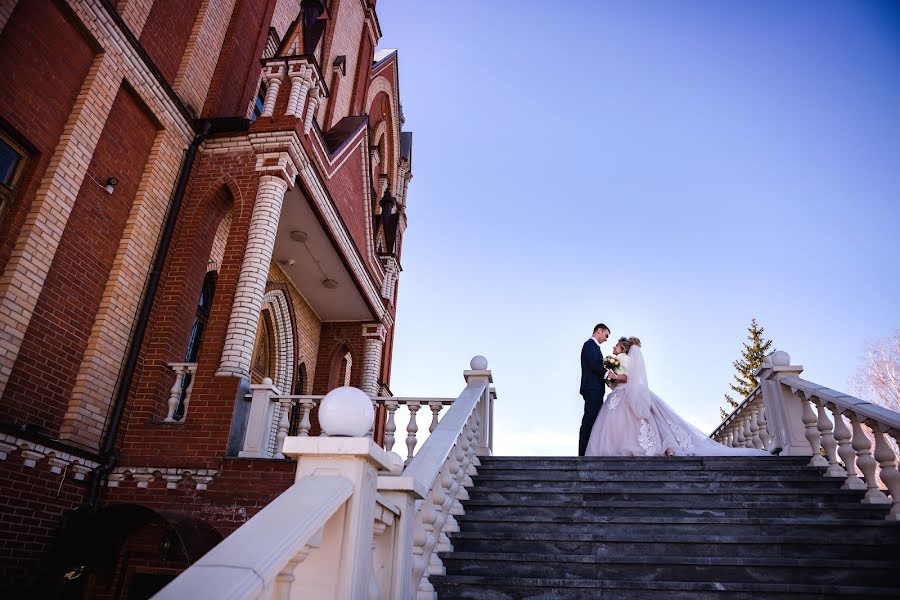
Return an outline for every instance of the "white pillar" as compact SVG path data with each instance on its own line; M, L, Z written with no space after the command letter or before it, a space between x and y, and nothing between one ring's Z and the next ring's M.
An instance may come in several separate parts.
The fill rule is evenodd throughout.
M397 460L367 438L357 437L288 437L285 442L284 453L298 460L296 480L325 473L342 477L352 484L353 492L343 508L343 514L328 521L323 529L321 545L294 572L293 593L306 598L342 598L363 600L369 597L369 589L373 574L373 543L378 473L396 467Z
M780 351L772 354L757 372L761 385L767 420L771 436L770 449L781 448L781 456L811 456L812 452L809 442L806 438L806 432L803 420L803 401L781 382L781 377L798 376L803 370L802 366L790 365L790 357L786 352Z
M280 65L264 73L267 85L266 95L264 101L263 109L260 116L269 117L273 115L275 105L284 73L284 66Z
M289 186L282 176L262 175L250 223L249 233L227 331L225 343L217 375L248 376L264 292L273 251L283 198Z
M368 395L373 398L379 394L379 378L381 367L383 349L386 337L386 330L383 324L377 323L363 325L364 351L362 382L361 389Z

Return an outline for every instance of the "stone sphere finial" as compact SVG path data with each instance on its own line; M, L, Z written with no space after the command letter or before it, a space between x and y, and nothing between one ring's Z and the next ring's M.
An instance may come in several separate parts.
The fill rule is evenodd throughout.
M262 384L265 385L273 385L273 381L271 378L267 377L265 377L264 379L263 377Z
M784 351L776 351L770 355L770 360L773 366L789 366L791 363L791 359L788 353Z
M319 407L318 418L323 431L329 436L364 437L370 430L374 421L374 409L371 400L366 393L359 389L351 386L342 386L331 391L323 399Z
M472 370L478 370L482 371L487 370L488 366L488 361L483 355L477 355L470 360L470 366Z

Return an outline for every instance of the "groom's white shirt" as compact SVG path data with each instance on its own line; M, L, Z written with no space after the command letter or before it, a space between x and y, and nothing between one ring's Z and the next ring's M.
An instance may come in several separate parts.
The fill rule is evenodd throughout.
M598 347L602 349L601 343L597 341L596 338L591 337L591 338L595 343Z

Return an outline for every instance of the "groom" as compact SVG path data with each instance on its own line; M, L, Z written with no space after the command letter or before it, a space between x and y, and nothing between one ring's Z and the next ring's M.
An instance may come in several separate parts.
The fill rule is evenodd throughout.
M606 370L603 364L603 354L599 345L609 338L610 330L604 323L596 325L590 338L584 343L581 353L581 376L580 393L584 399L584 414L580 430L579 443L579 456L584 456L593 425L600 411L603 402L605 391L605 378Z

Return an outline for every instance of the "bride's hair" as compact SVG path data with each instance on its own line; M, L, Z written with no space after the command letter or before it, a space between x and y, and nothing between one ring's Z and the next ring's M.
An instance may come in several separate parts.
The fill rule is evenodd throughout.
M641 346L641 342L639 338L635 337L621 337L617 343L623 347L625 353L628 353L633 345Z

